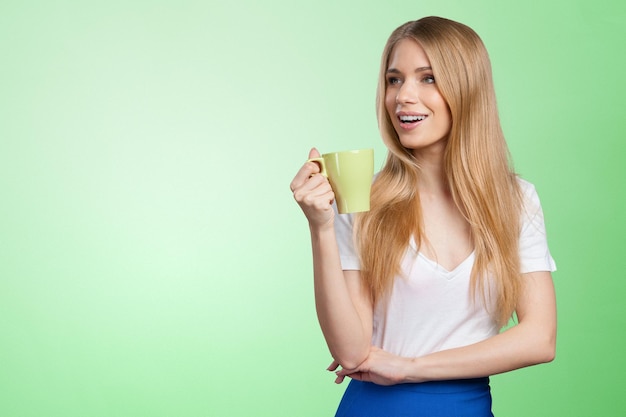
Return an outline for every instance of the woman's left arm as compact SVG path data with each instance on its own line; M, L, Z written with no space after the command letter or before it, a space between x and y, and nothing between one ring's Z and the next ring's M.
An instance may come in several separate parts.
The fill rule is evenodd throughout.
M462 379L481 377L497 374L553 360L555 356L556 336L556 299L551 273L542 271L523 274L524 289L516 309L518 324L495 336L484 341L463 347L446 350L416 358L402 358L373 347L368 358L358 367L352 370L343 369L337 372L337 384L347 376L355 379L369 381L384 385L437 380ZM333 364L329 369L337 368Z

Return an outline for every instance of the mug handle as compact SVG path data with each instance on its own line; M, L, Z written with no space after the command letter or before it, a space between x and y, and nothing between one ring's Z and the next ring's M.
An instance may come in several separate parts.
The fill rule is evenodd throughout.
M320 164L321 169L320 174L327 178L329 178L328 177L325 164L324 159L323 157L320 157L316 158L312 158L307 160L307 162L315 162Z

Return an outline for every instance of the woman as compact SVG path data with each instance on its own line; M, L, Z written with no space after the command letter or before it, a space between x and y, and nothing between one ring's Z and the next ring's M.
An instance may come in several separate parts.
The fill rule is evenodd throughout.
M428 17L402 25L392 33L383 52L377 98L377 114L382 138L389 151L387 160L372 186L371 211L354 215L338 215L333 207L334 193L316 163L306 162L291 182L292 193L309 221L313 253L315 300L320 325L334 361L328 369L336 372L338 384L347 376L351 379L336 416L492 416L488 376L553 360L555 353L556 325L555 297L551 274L556 269L547 245L541 207L533 186L514 175L498 117L490 64L486 49L477 34L465 25L439 17ZM499 332L515 312L518 324ZM308 157L319 156L314 148Z

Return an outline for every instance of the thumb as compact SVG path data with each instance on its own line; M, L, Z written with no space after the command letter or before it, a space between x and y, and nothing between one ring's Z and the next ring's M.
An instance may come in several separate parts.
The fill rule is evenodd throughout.
M320 157L320 153L315 147L311 149L309 153L309 159L313 158L317 158Z

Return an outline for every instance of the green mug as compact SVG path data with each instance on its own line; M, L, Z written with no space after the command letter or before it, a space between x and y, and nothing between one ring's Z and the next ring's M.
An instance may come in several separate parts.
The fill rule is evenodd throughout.
M373 149L365 149L327 153L318 158L313 158L309 160L320 164L321 168L321 174L328 178L334 193L337 206L338 212L342 214L369 211L370 207L370 195L371 187L374 171L374 160Z

